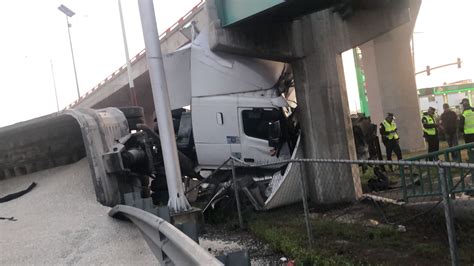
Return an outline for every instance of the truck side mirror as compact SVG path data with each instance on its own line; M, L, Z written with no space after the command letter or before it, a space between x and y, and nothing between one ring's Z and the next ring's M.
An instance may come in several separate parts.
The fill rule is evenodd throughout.
M269 128L268 126L269 131L268 136L268 145L275 148L277 147L280 141L281 135L281 130L280 121L275 121L273 122L269 122Z

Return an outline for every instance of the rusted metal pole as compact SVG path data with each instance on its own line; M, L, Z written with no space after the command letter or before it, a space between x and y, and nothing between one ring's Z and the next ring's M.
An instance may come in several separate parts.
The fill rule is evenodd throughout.
M459 265L458 254L457 252L456 233L454 226L453 214L452 207L450 201L448 184L447 179L445 173L445 169L439 166L439 175L441 186L442 193L443 197L443 204L444 212L446 223L450 250L451 262L452 266L456 266Z
M303 174L304 173L303 168L303 163L299 163L300 171L300 185L302 196L302 201L303 203L305 220L307 233L309 246L312 250L313 244L313 237L311 225L309 218L309 210L307 200L307 195Z
M236 179L236 176L235 165L233 158L231 161L232 167L232 174L234 193L236 201L237 211L238 213L239 225L241 229L244 229L243 218L242 219L240 200Z

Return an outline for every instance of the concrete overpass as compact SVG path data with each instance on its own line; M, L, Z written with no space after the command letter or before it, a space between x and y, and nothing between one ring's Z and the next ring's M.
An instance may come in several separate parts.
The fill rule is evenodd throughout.
M342 67L341 53L357 46L361 47L367 83L369 105L375 123L380 123L387 112L394 112L398 118L397 122L401 139L402 149L417 150L424 148L413 64L409 41L422 0L386 0L374 2L369 0L339 1L335 5L334 1L270 0L263 5L250 0L210 0L204 5L203 1L160 36L164 55L191 41L185 25L192 21L196 22L197 29L210 26L210 40L211 50L291 63L293 69L299 108L305 158L335 158L356 159L355 150L349 114L348 100ZM306 168L312 199L320 203L332 203L353 200L361 195L360 181L357 167L330 165L330 175L313 165ZM126 68L123 66L68 108L83 107L101 108L111 106L126 106L131 104L129 95ZM138 104L144 107L147 123L152 121L154 109L145 55L143 51L132 59Z
M65 109L86 107L95 108L115 107L128 106L132 105L129 93L129 86L126 65L123 65L93 88L82 96L77 100L66 107ZM190 42L191 38L191 21L195 22L195 27L199 30L209 24L207 11L204 7L204 1L203 0L160 35L161 45L164 54L173 52L182 46ZM138 104L145 108L145 115L147 123L152 123L154 115L154 107L150 81L146 59L146 52L143 50L131 58L132 68L132 76L134 80Z

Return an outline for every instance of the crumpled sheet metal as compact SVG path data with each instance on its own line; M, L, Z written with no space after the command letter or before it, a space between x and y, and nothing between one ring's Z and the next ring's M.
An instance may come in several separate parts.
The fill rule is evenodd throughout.
M271 189L270 195L265 202L264 209L267 210L291 204L297 202L301 200L301 193L300 182L301 168L298 163L290 163L282 176L280 172L274 173L272 180L269 185ZM297 143L292 155L291 159L303 158L302 150L300 146L300 137L298 137Z

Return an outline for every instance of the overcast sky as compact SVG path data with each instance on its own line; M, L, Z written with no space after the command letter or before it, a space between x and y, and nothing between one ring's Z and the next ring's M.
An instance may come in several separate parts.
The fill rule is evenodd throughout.
M16 0L14 1L0 1L0 31L2 38L0 45L0 75L1 79L0 98L0 127L56 111L56 107L50 61L53 61L60 108L62 109L77 98L65 16L56 8L63 3L77 14L69 19L72 25L71 32L81 93L85 93L125 63L117 0ZM418 88L440 85L444 82L451 82L463 79L474 79L474 29L473 21L474 0L425 0L422 5L415 29L415 41L416 71L423 70L426 65L434 66L455 61L460 56L464 61L462 69L453 68L434 71L431 76L417 75ZM158 27L160 32L165 30L200 1L196 0L155 0ZM145 47L144 46L136 0L122 0L129 47L131 58ZM356 85L349 76L348 89L354 91ZM353 98L358 96L349 95L351 108L356 108Z
M77 14L70 18L72 40L76 63L77 72L81 94L85 93L125 63L124 51L117 0L16 0L14 1L0 1L0 31L2 38L0 45L0 75L1 79L0 98L0 126L2 126L57 111L50 63L52 59L55 74L60 108L63 108L75 100L77 96L65 15L56 8L62 3ZM154 0L158 27L160 32L164 31L200 1L196 0ZM144 48L144 44L139 15L137 0L122 0L122 5L126 27L130 56L132 57Z
M474 79L474 1L470 0L425 0L422 5L414 32L415 50L415 59L416 71L421 71L425 69L427 65L436 66L456 62L456 58L461 58L463 62L460 69L455 66L432 71L430 76L423 74L417 75L418 88L438 86L443 84L444 82L448 83L466 79Z

